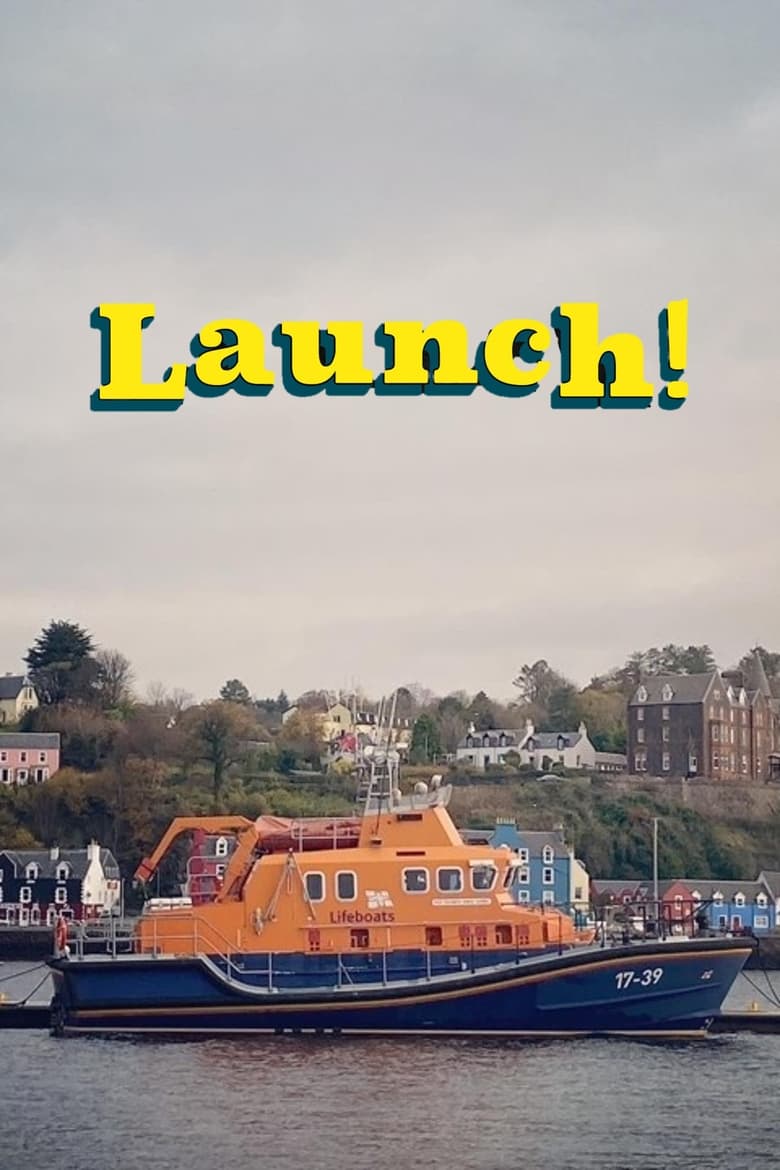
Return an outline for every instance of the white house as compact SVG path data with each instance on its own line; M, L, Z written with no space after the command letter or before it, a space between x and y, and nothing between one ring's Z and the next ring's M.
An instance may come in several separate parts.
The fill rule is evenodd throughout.
M26 676L7 673L0 677L0 724L15 724L28 712L38 707L39 703L36 691L31 681Z
M532 765L538 770L543 771L554 765L561 765L568 769L595 769L597 760L597 752L588 737L586 725L582 721L576 731L544 732L536 732L529 720L526 726L527 731L520 753L522 763Z
M481 732L476 731L473 724L456 748L456 761L482 769L490 765L499 765L505 763L507 754L513 752L519 757L520 764L533 766L541 772L557 764L569 769L596 769L599 755L588 737L586 725L581 722L577 731L548 732L536 732L530 719L523 730L513 729L492 729Z

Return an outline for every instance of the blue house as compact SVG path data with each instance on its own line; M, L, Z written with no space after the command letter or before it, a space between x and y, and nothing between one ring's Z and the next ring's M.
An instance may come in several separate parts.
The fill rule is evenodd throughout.
M465 830L461 835L467 842L488 844L492 847L505 847L517 854L521 866L517 881L512 887L511 891L517 903L555 906L583 918L588 914L590 903L589 879L586 870L565 840L564 831L560 828L548 831L536 831L520 828L513 819L498 818L494 829L481 831Z

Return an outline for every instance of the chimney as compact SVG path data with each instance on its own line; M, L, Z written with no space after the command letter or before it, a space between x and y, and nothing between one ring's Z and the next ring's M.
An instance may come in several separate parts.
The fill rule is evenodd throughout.
M55 862L59 860L59 847L60 846L56 845L51 847L49 852L51 861Z
M96 840L92 839L87 848L87 854L88 862L99 861L100 857L100 846Z

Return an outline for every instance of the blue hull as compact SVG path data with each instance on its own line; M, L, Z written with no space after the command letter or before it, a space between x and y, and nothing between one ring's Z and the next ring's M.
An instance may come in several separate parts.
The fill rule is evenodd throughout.
M705 1032L752 951L747 941L710 939L569 952L559 955L518 959L495 966L422 979L269 989L243 971L227 970L206 956L179 958L134 956L52 960L55 985L52 1026L56 1034L213 1034L311 1032L385 1035L389 1034L498 1035L531 1036L621 1034L672 1036Z

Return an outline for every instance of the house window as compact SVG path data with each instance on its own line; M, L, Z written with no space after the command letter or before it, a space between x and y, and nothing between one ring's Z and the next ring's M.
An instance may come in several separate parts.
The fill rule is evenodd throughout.
M519 903L529 903L530 899L530 891L527 889L520 889L517 894L517 898Z
M494 886L497 876L497 870L494 864L480 864L472 867L471 872L471 885L473 890L478 891L490 891Z
M28 773L27 769L18 768L16 771L16 781L19 783L26 783L28 778Z
M311 871L305 874L305 886L308 900L313 903L325 901L325 880L323 872Z
M757 895L756 902L758 906L765 907L767 904L767 899L766 894L760 893ZM2 899L0 896L0 902Z
M748 769L748 763L747 756L743 754L742 757L742 772L747 775Z
M219 837L216 842L215 847L215 856L220 857L227 856L228 850L228 840L224 837Z
M458 867L442 867L437 870L437 887L440 893L458 893L462 891L463 887L463 877L462 870Z
M710 705L709 710L709 716L711 720L715 718L715 710L714 705Z
M47 759L46 752L41 750L38 757L38 763L45 764Z
M670 771L670 755L667 751L662 754L662 771Z
M66 887L62 886L55 889L55 893L54 900L57 905L65 905L67 902L67 891Z
M636 712L637 716L637 722L644 722L644 716L645 712L643 707L639 707Z
M542 905L554 905L555 899L554 890L544 890L542 894Z
M670 716L669 711L669 706L662 706L662 720L669 720Z
M635 771L640 772L646 770L646 752L635 752Z
M743 893L737 893L734 899L734 903L736 906L743 907L745 904L745 897Z
M720 763L719 756L717 753L713 755L712 760L714 769L720 769Z
M522 848L517 851L518 862L523 863L528 863L529 859L529 850L526 848Z
M20 904L29 904L32 900L32 892L30 888L26 886L20 888L19 895Z
M665 703L670 702L673 696L673 691L670 685L668 683L664 685L662 692L662 698Z
M721 891L716 891L713 895L713 903L716 905L723 905L723 895Z
M8 756L8 755L7 751L3 750L1 751L0 752L0 762L7 762Z
M528 867L520 867L518 871L517 878L518 883L524 884L528 884L530 880L529 871Z
M636 697L638 702L642 703L646 702L648 696L646 688L642 684L637 691Z
M20 751L19 757L20 763L27 763L28 754L27 751Z
M39 866L34 862L30 862L25 869L25 878L29 881L35 881L39 876Z
M554 869L551 867L545 867L543 870L543 880L542 878L544 884L554 884Z
M216 878L220 881L224 878L226 867L224 864L219 864L215 866L215 874Z
M554 860L554 851L552 847L548 845L543 847L542 856L542 860L545 865L551 865Z
M403 888L405 892L412 893L427 893L429 886L429 877L428 870L424 868L408 868L403 870Z
M336 876L336 891L338 900L349 901L355 900L357 893L357 883L356 874L351 871L339 871Z
M735 713L733 709L733 708L729 711L730 722L734 722Z
M768 915L762 915L756 914L754 917L754 929L768 929L769 924Z
M59 881L67 880L70 873L70 867L68 863L64 862L59 864L58 865L56 871L56 879Z
M669 726L663 726L662 731L662 738L663 742L669 742L670 736L670 730Z
M645 743L645 728L641 727L637 729L637 743Z

